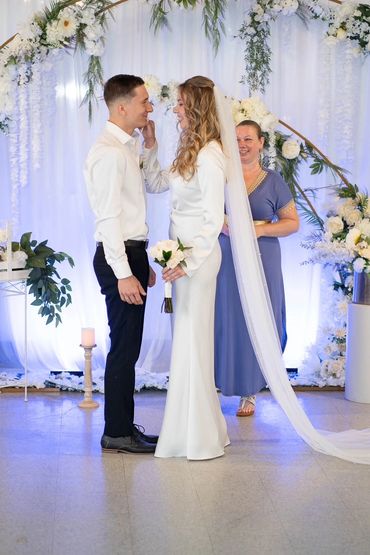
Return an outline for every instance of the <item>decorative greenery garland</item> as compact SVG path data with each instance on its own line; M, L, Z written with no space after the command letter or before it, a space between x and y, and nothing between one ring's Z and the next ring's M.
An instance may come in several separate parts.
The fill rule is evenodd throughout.
M87 85L87 90L84 100L89 105L89 119L92 114L92 103L96 98L95 89L103 80L101 58L104 48L104 37L107 27L107 15L111 13L113 8L128 0L52 0L49 7L34 15L30 22L23 29L0 46L0 78L2 82L2 88L0 92L0 131L7 131L14 104L13 84L24 85L32 80L32 66L44 61L53 49L78 48L89 55L88 67L84 77ZM276 21L279 17L296 14L307 23L311 19L319 19L328 23L326 35L329 44L347 40L352 43L354 55L368 55L370 51L370 5L347 2L343 4L338 0L329 0L334 6L330 7L321 0L257 0L255 5L250 10L237 35L245 42L245 73L241 81L248 83L251 95L257 91L264 92L269 80L271 69L271 49L269 43L271 22ZM224 17L228 0L145 0L152 5L151 25L156 30L163 26L169 26L167 15L174 6L191 9L202 3L203 15L203 25L206 36L211 40L216 53L224 31Z

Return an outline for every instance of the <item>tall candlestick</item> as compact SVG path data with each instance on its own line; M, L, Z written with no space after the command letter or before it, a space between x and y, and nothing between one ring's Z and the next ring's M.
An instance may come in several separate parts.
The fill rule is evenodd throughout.
M99 407L99 403L93 400L92 395L92 350L96 345L88 347L81 345L84 349L85 366L84 369L84 399L77 405L81 408L95 408Z

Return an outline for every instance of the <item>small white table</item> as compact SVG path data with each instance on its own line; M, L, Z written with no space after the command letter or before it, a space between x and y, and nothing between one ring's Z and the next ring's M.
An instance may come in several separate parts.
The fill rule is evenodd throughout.
M27 392L28 384L28 345L27 322L28 293L26 284L30 271L30 270L20 269L22 270L0 271L0 293L4 293L6 297L24 295L24 349L23 366L25 375L24 396L24 401L28 400Z
M351 401L362 403L370 403L370 305L350 303L348 306L348 319L347 326L345 388L345 398Z

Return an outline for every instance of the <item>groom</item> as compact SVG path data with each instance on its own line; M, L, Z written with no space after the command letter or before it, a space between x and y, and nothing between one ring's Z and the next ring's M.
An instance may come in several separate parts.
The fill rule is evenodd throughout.
M111 346L106 360L105 379L105 427L101 442L103 451L145 453L154 452L158 437L144 434L142 428L134 424L134 403L135 365L139 356L142 338L147 285L155 285L155 273L149 266L146 250L147 237L145 189L140 168L140 134L134 129L146 127L149 113L153 110L143 81L140 77L129 75L116 75L107 81L104 88L104 99L109 111L109 118L102 133L92 147L87 158L84 171L89 199L95 218L97 248L94 258L94 268L102 293L105 297L110 333Z

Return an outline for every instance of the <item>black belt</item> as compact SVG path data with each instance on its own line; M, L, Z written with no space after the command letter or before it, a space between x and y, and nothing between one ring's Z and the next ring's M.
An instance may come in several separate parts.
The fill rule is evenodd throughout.
M124 241L125 246L127 247L131 247L145 249L148 247L148 240L135 240L129 239ZM96 243L97 247L103 247L103 243L102 242L98 242Z

